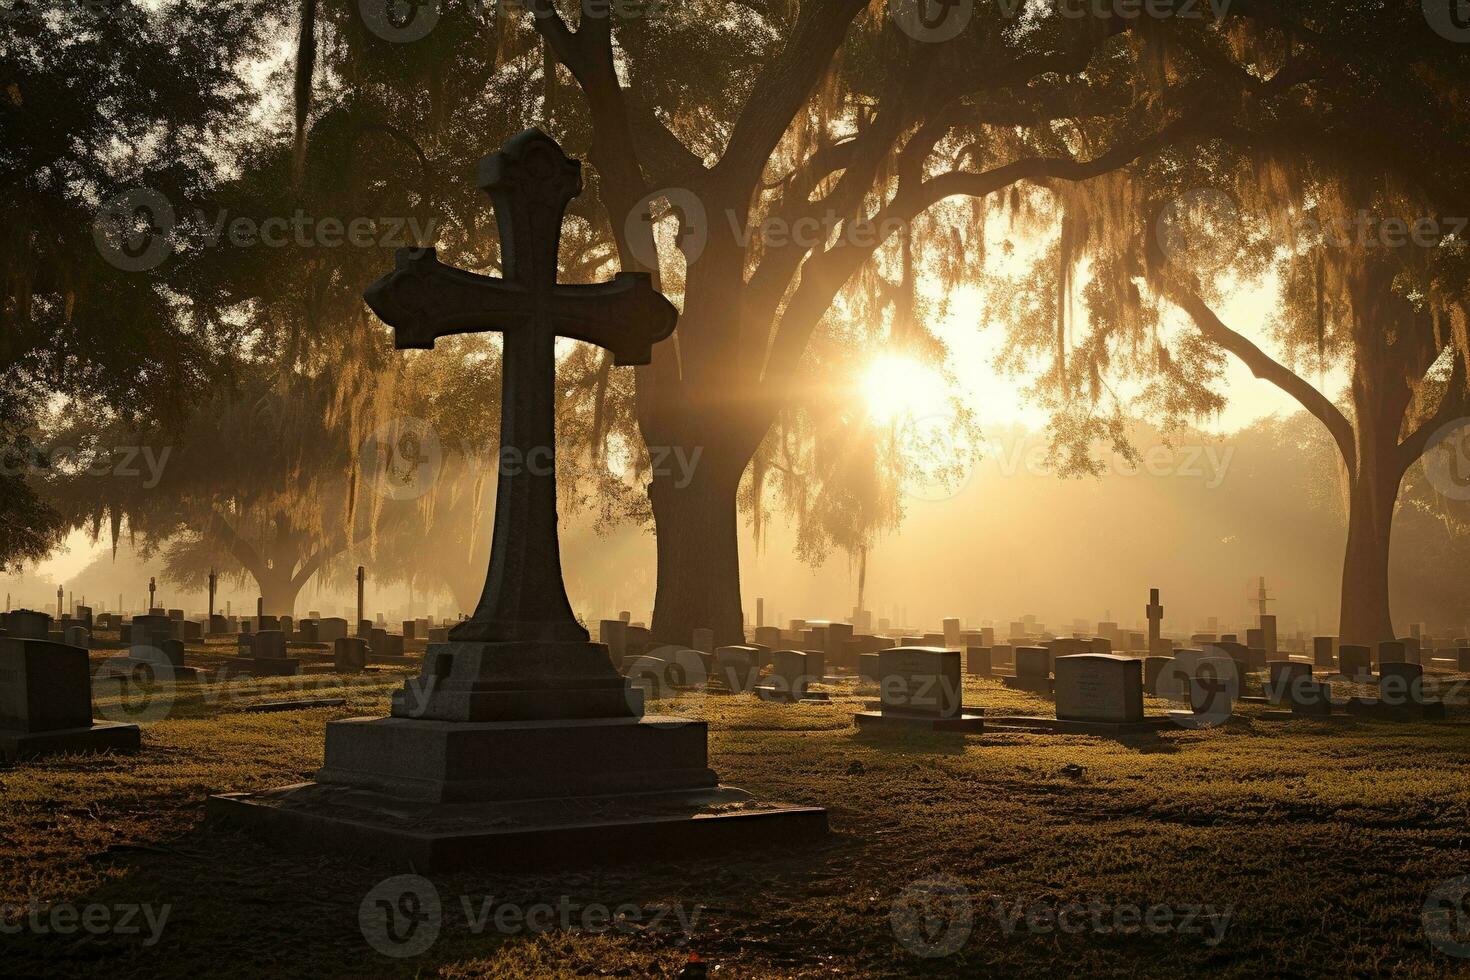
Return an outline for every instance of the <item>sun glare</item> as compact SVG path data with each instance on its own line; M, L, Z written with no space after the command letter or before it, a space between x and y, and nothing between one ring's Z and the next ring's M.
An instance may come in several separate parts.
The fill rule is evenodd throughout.
M863 389L870 419L882 425L896 420L920 418L945 411L947 392L946 381L939 372L907 356L890 354L877 357L868 366L863 375Z

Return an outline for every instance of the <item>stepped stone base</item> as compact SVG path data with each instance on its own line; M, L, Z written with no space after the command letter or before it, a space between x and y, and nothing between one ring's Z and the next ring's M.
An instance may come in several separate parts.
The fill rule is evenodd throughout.
M138 753L141 748L140 727L134 723L98 722L89 727L32 733L0 730L0 760L9 762L52 755L75 753L94 753L112 751L130 754Z
M421 672L394 695L392 717L337 720L327 725L325 763L312 782L263 792L210 797L210 818L244 823L273 840L290 839L311 847L367 852L427 868L487 867L516 868L683 856L729 845L755 846L825 835L825 810L759 802L740 790L722 786L708 764L706 723L668 716L643 716L643 698L613 668L604 645L587 643L498 643L453 641L430 645Z
M452 802L500 800L707 788L718 783L706 762L707 724L673 717L653 716L626 718L468 723L398 718L359 718L328 723L324 767L316 774L316 781L390 793L407 799Z
M714 786L701 790L534 800L450 804L413 801L343 786L308 783L259 793L226 794L209 798L207 813L212 822L247 827L266 839L302 848L362 854L398 865L410 864L418 871L457 870L468 866L502 871L604 865L628 861L675 860L732 848L766 848L778 840L782 847L820 839L828 832L825 809L762 803L734 787Z

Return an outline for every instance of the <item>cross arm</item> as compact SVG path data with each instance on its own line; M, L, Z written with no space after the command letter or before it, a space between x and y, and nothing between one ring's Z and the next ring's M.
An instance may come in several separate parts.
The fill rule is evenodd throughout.
M432 349L437 338L462 333L512 328L534 312L529 290L524 286L450 267L439 262L434 248L401 249L396 253L395 270L377 280L364 293L364 300L376 315L395 330L395 349Z

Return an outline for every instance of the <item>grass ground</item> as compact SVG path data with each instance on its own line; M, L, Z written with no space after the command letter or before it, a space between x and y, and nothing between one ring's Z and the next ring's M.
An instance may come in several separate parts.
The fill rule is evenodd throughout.
M332 676L180 687L169 703L144 712L144 752L136 757L57 758L0 769L0 904L23 907L0 926L0 974L189 977L229 975L514 977L677 976L695 950L713 977L862 976L1438 976L1470 973L1470 964L1431 943L1422 923L1426 894L1470 870L1470 729L1460 708L1447 724L1264 722L1253 708L1224 728L1121 741L1031 734L872 737L852 727L856 698L790 708L722 695L654 705L709 719L711 763L726 782L774 799L827 806L833 833L821 846L792 849L776 838L747 853L535 877L467 873L429 876L444 910L437 940L417 957L386 957L365 940L358 912L380 881L413 869L290 851L202 824L208 794L300 782L321 763L324 725L330 719L383 713L402 672L350 681ZM1045 702L986 681L970 681L966 702L1009 713L1050 710ZM346 707L279 714L243 714L245 703L308 695L346 698ZM134 934L99 928L123 906L148 906L160 931L139 913ZM71 906L93 908L95 932L52 929ZM121 717L125 706L104 696L98 716ZM599 908L623 912L616 928L604 929Z

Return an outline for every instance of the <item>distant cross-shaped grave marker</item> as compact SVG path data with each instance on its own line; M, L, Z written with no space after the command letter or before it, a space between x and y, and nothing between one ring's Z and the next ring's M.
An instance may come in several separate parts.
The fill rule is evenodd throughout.
M565 591L559 558L554 457L555 340L561 335L612 350L617 365L648 364L654 344L672 335L677 319L676 308L655 290L647 273L620 273L610 282L594 285L561 285L557 281L559 239L565 207L582 189L580 162L567 157L552 138L530 129L481 162L478 185L493 198L500 235L504 278L487 277L441 264L432 248L399 250L395 270L372 285L363 296L375 313L394 330L397 349L432 348L437 338L466 332L497 331L504 333L500 466L489 574L475 614L450 631L453 641L511 642L516 641L587 642L590 636L574 617Z

